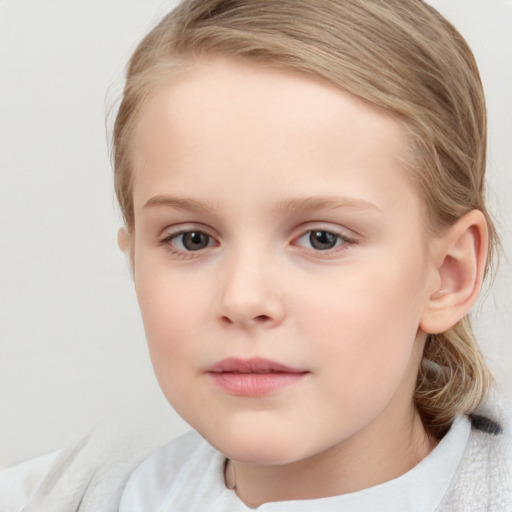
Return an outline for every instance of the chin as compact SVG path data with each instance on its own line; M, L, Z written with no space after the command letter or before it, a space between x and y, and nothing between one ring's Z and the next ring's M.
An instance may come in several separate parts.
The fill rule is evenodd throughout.
M226 431L222 434L215 432L211 435L208 433L199 432L206 440L220 452L230 459L244 464L267 465L281 465L293 463L308 457L308 454L303 443L299 440L289 436L285 436L281 433L270 433L256 429L252 432L241 432Z

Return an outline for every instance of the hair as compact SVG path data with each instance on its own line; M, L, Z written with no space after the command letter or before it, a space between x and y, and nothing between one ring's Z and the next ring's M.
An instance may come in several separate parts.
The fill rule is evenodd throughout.
M493 254L498 243L497 233L485 205L486 111L483 90L474 56L459 32L434 9L420 0L185 0L163 18L140 43L129 62L125 86L113 133L113 158L115 189L128 232L134 233L134 216L130 146L138 113L154 90L176 73L204 56L221 56L303 73L320 78L352 94L396 119L406 130L414 160L409 173L425 200L428 228L438 234L472 210L479 209L486 218L489 230L489 256ZM473 412L483 400L492 381L492 376L474 337L470 317L466 316L446 332L428 335L417 380L414 401L427 430L436 437L442 436L457 414ZM490 256L485 267L488 272L492 260Z

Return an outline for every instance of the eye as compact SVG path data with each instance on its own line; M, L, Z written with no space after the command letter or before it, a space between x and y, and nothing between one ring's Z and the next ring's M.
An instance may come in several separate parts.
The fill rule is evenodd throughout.
M184 252L189 252L198 251L214 245L214 239L209 235L201 231L193 231L186 231L171 235L162 240L162 243L170 245L173 249Z
M317 251L327 251L335 248L347 242L352 242L347 238L342 236L342 235L325 230L310 230L302 235L297 241L297 245L311 248Z

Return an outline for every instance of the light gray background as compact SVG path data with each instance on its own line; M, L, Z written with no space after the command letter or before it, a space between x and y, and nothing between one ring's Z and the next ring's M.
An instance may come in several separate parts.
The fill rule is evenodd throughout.
M116 247L116 232L120 222L114 201L105 132L105 111L121 91L123 66L140 37L175 2L159 0L0 0L0 463L4 466L60 447L104 421L136 422L164 413L166 427L176 435L187 427L170 411L154 379L145 346L144 335L126 262ZM479 337L503 386L512 391L512 345L509 334L512 328L512 267L506 256L512 254L512 30L512 0L432 0L432 4L442 11L467 38L479 62L488 100L490 127L490 195L501 227L505 255L498 278L478 317Z

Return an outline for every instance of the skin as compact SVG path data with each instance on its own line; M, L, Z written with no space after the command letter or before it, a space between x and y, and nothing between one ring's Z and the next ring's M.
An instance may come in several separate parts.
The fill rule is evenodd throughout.
M303 75L217 59L201 62L160 88L145 105L135 128L133 148L135 227L130 237L122 230L119 244L131 250L136 290L155 371L166 398L186 421L231 460L230 471L235 473L238 496L250 506L277 500L314 498L352 492L392 479L408 471L430 452L435 444L427 435L412 402L416 375L426 337L421 322L432 321L432 298L444 283L441 268L450 241L433 241L427 233L423 201L408 179L404 162L409 156L404 134L396 122L339 89ZM262 397L236 397L215 386L205 369L227 357L263 357L308 372L294 384ZM311 245L311 229L334 234L335 247L323 251ZM182 231L204 232L206 247L188 251ZM436 305L453 295L441 293Z

